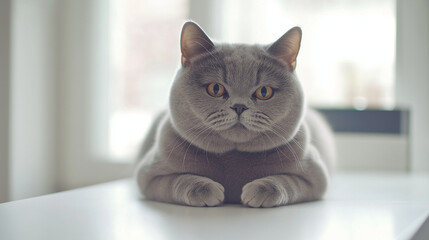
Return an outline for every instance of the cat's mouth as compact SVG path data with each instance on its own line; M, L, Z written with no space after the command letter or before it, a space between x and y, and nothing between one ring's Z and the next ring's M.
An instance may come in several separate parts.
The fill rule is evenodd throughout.
M247 142L254 138L258 136L254 131L252 131L242 123L237 121L237 122L227 129L220 132L221 136L226 139L236 143L240 143Z
M231 127L231 128L240 129L247 130L249 129L240 122L237 122L236 124Z

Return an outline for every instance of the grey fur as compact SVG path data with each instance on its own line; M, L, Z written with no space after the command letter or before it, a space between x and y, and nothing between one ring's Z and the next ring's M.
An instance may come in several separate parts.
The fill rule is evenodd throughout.
M333 137L326 122L314 111L306 108L302 89L294 70L296 57L301 39L301 32L299 28L292 29L275 43L276 49L283 51L296 51L285 54L273 51L269 46L213 44L196 24L188 21L182 31L182 67L178 70L170 92L170 110L164 113L156 127L157 131L152 129L151 139L145 141L143 156L136 170L136 179L142 193L147 199L194 206L215 206L224 203L241 203L250 207L271 207L320 199L326 190L335 157ZM206 86L212 82L224 85L229 96L216 98L207 93ZM256 89L261 86L271 86L274 90L274 94L269 100L260 100L253 97ZM243 104L248 108L239 116L231 107L237 104ZM193 45L200 47L189 50ZM290 35L299 40L291 39Z

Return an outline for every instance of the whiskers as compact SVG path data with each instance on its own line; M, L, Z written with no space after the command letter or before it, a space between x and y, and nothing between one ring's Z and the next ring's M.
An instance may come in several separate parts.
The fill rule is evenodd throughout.
M185 169L185 163L188 151L191 146L191 145L195 145L195 141L197 140L201 141L205 140L205 136L203 139L199 139L201 135L208 131L208 130L212 130L210 128L206 127L205 127L191 139L188 143L188 145L185 152L183 156L182 165L182 169ZM208 136L210 134L209 132Z
M258 132L263 132L269 130L272 123L273 122L271 118L267 115L261 112L255 112L247 116L243 115L241 119L244 126L250 130Z
M273 123L273 127L269 130L282 140L282 143L287 147L289 151L292 155L294 161L300 168L302 172L305 172L301 162L304 152L304 148L302 144L296 139L295 140L296 135L288 139L284 136L291 134L286 130L282 128L282 127L275 123ZM298 134L301 130L302 129L299 129L296 134ZM296 146L300 149L296 149L295 147Z
M223 110L218 110L208 115L208 116L205 121L208 127L212 128L214 130L225 130L229 128L235 124L237 122L238 118L237 116L232 116L225 111Z
M199 125L192 127L183 132L181 138L177 138L174 145L170 146L166 149L168 152L167 159L171 159L171 157L176 158L179 156L182 157L182 169L186 169L185 163L188 158L188 153L192 146L197 146L196 142L197 143L202 144L207 141L207 148L210 142L209 140L213 130L208 127L204 125ZM183 136L184 135L189 136L185 139ZM176 154L180 152L180 155ZM197 153L195 151L194 155ZM199 151L199 148L196 149Z
M278 155L279 160L282 167L283 167L286 161L291 161L297 164L300 168L303 173L304 169L301 162L302 155L304 150L302 144L293 137L288 140L285 136L291 135L288 132L276 123L267 115L261 112L256 112L248 116L243 118L243 124L250 130L255 131L259 133L261 137L265 137L268 141L272 143L273 149L275 149ZM264 139L261 140L264 144L266 144ZM269 132L270 133L275 134L270 136ZM284 145L287 149L283 148ZM296 145L298 148L297 150Z

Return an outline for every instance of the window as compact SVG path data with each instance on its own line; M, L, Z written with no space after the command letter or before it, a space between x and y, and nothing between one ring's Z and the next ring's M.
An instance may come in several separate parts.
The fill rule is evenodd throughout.
M179 33L182 25L187 16L188 5L186 0L160 0L156 1L144 0L132 0L126 1L110 0L111 25L110 30L111 46L111 66L113 73L111 77L110 100L109 135L108 140L109 152L114 159L123 160L132 158L138 149L142 139L149 127L154 114L167 106L168 89L177 68L180 62Z

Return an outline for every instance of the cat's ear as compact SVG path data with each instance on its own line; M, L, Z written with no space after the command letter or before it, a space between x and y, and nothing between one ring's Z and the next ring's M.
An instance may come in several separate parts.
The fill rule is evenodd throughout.
M214 49L214 45L207 35L204 32L196 23L190 21L185 23L182 29L181 36L181 48L182 56L181 61L183 66L186 66L189 60L194 57L204 53L209 52Z
M300 47L301 42L302 34L301 28L297 27L294 27L287 32L274 43L269 47L267 51L272 55L280 59L292 67L294 70L296 66L296 60Z

